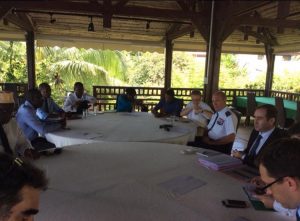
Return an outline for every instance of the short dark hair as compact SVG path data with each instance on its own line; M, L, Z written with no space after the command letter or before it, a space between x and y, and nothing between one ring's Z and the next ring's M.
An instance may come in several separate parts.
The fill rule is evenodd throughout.
M170 96L173 97L175 96L174 90L170 88L165 92L165 94Z
M74 91L75 89L75 88L80 87L84 88L82 87L84 87L82 83L80 82L75 82L74 87Z
M257 109L254 110L262 109L266 110L266 117L268 120L272 118L275 118L275 123L277 120L277 116L278 112L275 106L268 104L263 104L265 105L261 105L255 108Z
M288 130L288 135L291 136L296 134L300 134L300 122L296 122L298 123L294 123Z
M27 91L26 96L26 100L30 102L32 102L36 97L40 96L40 97L42 96L40 91L38 89L34 88L35 89L31 89Z
M39 90L46 89L46 88L50 88L51 89L50 85L48 83L44 82L39 85Z
M191 95L197 95L201 96L201 92L198 90L193 90L191 93Z
M132 96L136 96L136 92L135 89L130 87L131 88L127 88L125 89L126 93L127 94Z
M218 90L220 91L215 91L213 94L213 96L219 96L224 100L226 101L227 99L226 94L222 91Z
M47 187L48 181L45 176L44 172L31 164L31 163L9 155L8 154L0 153L0 217L7 217L12 207L22 201L21 197L20 192L24 186L28 186L32 187L36 189L45 190Z
M295 138L283 138L278 140L277 140L269 145L263 150L261 155L258 160L260 164L261 164L268 170L268 175L276 179L286 176L291 176L296 177L300 180L300 140Z

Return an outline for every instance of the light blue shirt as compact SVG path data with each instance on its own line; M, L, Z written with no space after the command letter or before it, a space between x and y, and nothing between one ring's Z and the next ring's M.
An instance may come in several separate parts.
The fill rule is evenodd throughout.
M57 130L61 128L61 124L59 123L46 124L45 122L40 121L36 114L36 109L32 106L30 102L26 101L25 102L25 103L20 106L16 115L16 118L19 126L22 130L26 137L31 141L38 137L40 133L43 137L46 133Z
M50 114L53 113L60 113L64 112L62 108L59 107L51 97L49 97L48 99L47 97L48 110ZM43 98L43 106L41 108L37 108L43 110L45 113L46 111L45 102L45 98Z

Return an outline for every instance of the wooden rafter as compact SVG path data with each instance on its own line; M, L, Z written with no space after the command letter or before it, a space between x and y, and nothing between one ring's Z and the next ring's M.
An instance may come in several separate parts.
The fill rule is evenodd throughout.
M31 10L33 9L37 11L50 11L55 13L55 11L60 12L66 12L82 14L99 14L103 15L105 10L104 5L100 4L84 3L78 2L66 3L68 2L52 1L41 2L33 1L9 1L1 3L1 5L13 7L17 9L24 10ZM136 6L123 6L122 10L112 7L112 14L118 16L125 16L149 18L154 18L159 19L161 18L178 20L189 20L190 16L199 16L199 13L194 12L190 12L189 14L179 10L164 9L152 8Z
M282 19L286 18L289 14L290 10L290 1L288 0L284 1L280 1L278 2L277 11L277 18L282 20ZM284 28L282 27L278 27L277 30L277 32L282 34L283 32L284 34Z
M30 21L29 23L29 19L28 17L24 15L13 14L9 14L7 15L6 15L5 19L7 19L7 21L17 26L26 31L34 31L34 27Z
M114 5L114 10L115 12L118 11L122 10L124 7L129 1L130 0L119 0L119 2Z
M195 30L195 27L193 25L190 25L183 27L177 30L173 30L172 32L167 32L166 37L167 39L172 40L173 40L177 38L181 37L190 33Z
M104 2L103 8L104 6L103 15L103 27L106 28L111 28L112 12L112 1L110 0L106 0L102 1Z
M205 40L206 41L208 41L209 31L209 21L206 16L201 15L203 16L193 14L193 11L190 11L190 7L184 2L180 0L177 0L177 3L181 8L184 12L190 15L190 18L192 22L196 27L202 36Z
M300 20L290 20L278 19L274 19L255 17L246 17L242 18L236 19L236 23L240 24L241 25L259 26L266 27L273 27L292 28L300 28Z
M4 18L7 14L9 14L12 8L13 7L7 6L5 7L1 7L0 10L0 20Z

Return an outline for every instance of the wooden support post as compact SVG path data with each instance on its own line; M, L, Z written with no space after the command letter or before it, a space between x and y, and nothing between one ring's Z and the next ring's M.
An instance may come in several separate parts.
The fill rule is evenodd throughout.
M167 89L171 87L171 81L172 65L173 49L173 45L172 40L166 39L165 44L166 45L165 52L165 81L164 88Z
M207 47L206 55L206 70L204 83L204 93L203 97L206 102L210 102L212 97L212 94L219 89L219 77L221 58L222 42L214 42L216 43L212 44L210 50L208 45Z
M265 45L265 50L267 62L267 71L266 75L265 90L265 96L270 96L271 94L273 79L274 67L275 61L275 57L274 50L270 45L266 44Z
M26 45L27 61L27 65L28 83L28 87L29 89L33 89L34 88L36 84L35 73L35 55L34 36L34 32L32 31L30 31L26 33Z

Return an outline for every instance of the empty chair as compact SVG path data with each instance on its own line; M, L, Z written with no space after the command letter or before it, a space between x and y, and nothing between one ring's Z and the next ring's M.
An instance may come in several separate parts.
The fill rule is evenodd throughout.
M247 92L247 105L246 114L245 125L248 126L249 126L250 122L250 118L254 116L254 114L256 107L255 92Z
M236 131L236 133L240 124L241 116L242 118L242 113L236 109L232 107L230 107L230 110L236 115L237 119Z

